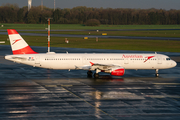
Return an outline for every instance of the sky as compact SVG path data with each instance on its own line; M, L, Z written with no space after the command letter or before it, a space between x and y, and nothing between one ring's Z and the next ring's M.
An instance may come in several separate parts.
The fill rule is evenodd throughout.
M99 7L108 8L126 8L147 9L151 8L162 9L170 10L171 9L175 9L180 10L180 0L55 0L56 5L56 8L62 8L60 9L67 8L71 8L79 6L84 6L88 7L101 8ZM27 0L0 0L0 6L1 6L7 3L16 4L21 8L21 7L29 5L28 4ZM49 8L54 8L54 0L43 0L43 4L45 6ZM41 2L42 0L32 0L32 6L37 6L41 5Z

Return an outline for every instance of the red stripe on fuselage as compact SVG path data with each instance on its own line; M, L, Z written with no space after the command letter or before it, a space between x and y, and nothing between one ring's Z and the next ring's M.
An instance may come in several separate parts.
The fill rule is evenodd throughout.
M13 54L38 54L38 53L34 51L29 47L31 46L27 46L27 47L17 50L15 50L14 49Z

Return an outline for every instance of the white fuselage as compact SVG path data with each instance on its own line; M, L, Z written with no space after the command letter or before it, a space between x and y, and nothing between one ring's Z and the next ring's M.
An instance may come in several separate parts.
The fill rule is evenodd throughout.
M9 55L5 56L5 59L13 61L19 63L30 65L36 67L46 68L51 69L87 69L91 66L90 62L95 63L109 65L117 65L122 67L125 69L164 69L171 68L175 66L176 66L176 62L170 59L168 56L160 54L130 54L123 53L121 54L112 53L108 54L104 53L92 54L87 53L83 54L79 53L58 53L50 52L52 53L40 54L29 54Z

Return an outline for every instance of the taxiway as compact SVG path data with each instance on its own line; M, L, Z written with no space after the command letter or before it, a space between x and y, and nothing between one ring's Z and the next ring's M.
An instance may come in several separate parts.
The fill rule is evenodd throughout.
M177 66L171 69L163 70L159 70L160 77L154 77L154 70L127 70L124 76L120 77L113 77L106 74L100 74L100 79L88 78L85 70L78 70L69 71L65 70L51 70L33 67L25 65L13 63L4 59L4 54L12 54L10 46L6 46L0 45L0 111L0 119L39 119L37 120L46 119L58 119L68 120L75 119L79 120L83 119L90 120L98 119L117 120L119 119L124 120L153 120L165 120L167 119L180 120L180 62L177 63ZM51 48L52 51L59 52L80 52L84 53L103 52L133 52L131 51L109 50L81 49L76 48L72 49L68 48ZM180 53L163 53L178 60L179 60ZM46 52L48 48L44 47L31 47L38 52Z

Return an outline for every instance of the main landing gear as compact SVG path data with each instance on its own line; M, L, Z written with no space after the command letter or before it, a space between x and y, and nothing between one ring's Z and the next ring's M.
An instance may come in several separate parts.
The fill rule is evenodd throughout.
M89 77L92 77L93 72L89 70L87 73L88 78Z
M99 78L99 74L98 73L94 73L94 78Z
M96 70L96 73L94 73L94 78L99 78L99 74L97 74L101 71L100 70ZM93 73L90 69L87 73L88 78L89 77L92 77L93 75Z
M156 72L155 76L158 77L159 77L158 70L158 69L155 70Z

